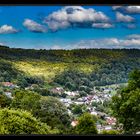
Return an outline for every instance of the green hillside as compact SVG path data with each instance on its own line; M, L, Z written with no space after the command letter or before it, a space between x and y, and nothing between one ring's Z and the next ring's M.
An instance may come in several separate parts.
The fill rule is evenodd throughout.
M18 49L1 46L0 49L0 81L13 81L17 83L24 80L29 81L27 77L34 77L43 79L44 82L58 84L65 87L73 90L82 86L86 86L90 87L97 86L102 86L119 83L123 83L127 82L128 77L128 73L134 69L140 67L140 50L136 49L92 49L58 50L46 50L22 49ZM72 85L75 85L75 87L71 88Z

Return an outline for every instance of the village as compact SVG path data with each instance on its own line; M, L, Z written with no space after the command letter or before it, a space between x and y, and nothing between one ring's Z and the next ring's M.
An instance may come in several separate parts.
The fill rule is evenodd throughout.
M69 109L71 105L85 105L89 113L98 117L102 118L105 122L105 124L102 124L99 122L96 123L96 126L98 130L98 132L101 132L103 130L112 130L116 129L115 127L116 123L116 119L108 114L99 110L98 108L98 104L103 104L106 100L106 102L110 101L113 94L111 94L111 93L113 89L111 88L102 88L102 90L94 88L90 95L88 93L87 96L81 97L79 95L79 91L66 91L61 87L55 87L51 89L51 92L56 93L62 95L60 94L65 94L65 98L61 96L57 98L68 108L68 112L70 115L74 115L70 109ZM12 83L8 82L1 82L0 85L9 89L4 92L7 97L12 98L12 89L16 89L20 87ZM78 123L77 120L73 120L71 123L71 124L74 128ZM31 87L26 87L25 90L27 90L32 89L33 91L33 86L29 86ZM92 103L97 104L95 107Z
M52 92L60 94L64 93L67 96L64 98L59 98L60 101L65 104L66 107L68 108L72 105L74 104L79 105L85 105L89 113L96 116L101 117L105 122L105 124L103 125L98 122L97 121L96 126L98 130L98 132L101 132L103 130L112 130L116 129L115 124L116 126L116 118L113 117L108 114L104 113L106 112L101 112L101 111L97 109L98 104L103 104L106 100L106 102L110 101L113 94L111 94L113 88L108 87L104 88L102 88L102 90L94 88L94 90L90 93L92 94L83 97L79 97L79 92L77 91L66 91L61 87L57 87L52 89ZM73 120L71 124L74 128L78 123L77 120ZM74 115L70 109L68 109L69 115L70 114ZM97 104L97 106L93 106L93 103Z

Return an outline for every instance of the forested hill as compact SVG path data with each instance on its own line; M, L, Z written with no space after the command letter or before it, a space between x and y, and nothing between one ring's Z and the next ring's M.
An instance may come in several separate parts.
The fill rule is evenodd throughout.
M27 58L32 59L39 59L51 61L55 61L72 62L84 62L88 63L89 62L93 62L101 60L119 60L123 58L123 59L134 58L139 58L140 56L140 50L138 49L83 49L65 50L48 50L42 49L38 50L32 49L11 48L4 46L0 46L0 56L1 58L10 59L8 58L17 59Z
M33 81L28 79L31 79L23 76L36 77L43 77L48 84L50 81L56 84L72 90L80 89L82 86L91 88L96 85L96 86L113 84L120 83L125 83L128 79L128 75L132 70L136 68L140 68L140 49L86 49L64 50L41 50L27 49L11 48L4 46L0 46L0 81L13 81L19 83L23 80L26 84L23 86L28 85L26 81Z

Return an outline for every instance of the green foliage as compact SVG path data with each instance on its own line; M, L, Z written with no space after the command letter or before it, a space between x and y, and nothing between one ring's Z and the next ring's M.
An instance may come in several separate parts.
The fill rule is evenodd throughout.
M72 113L75 114L79 115L83 113L82 109L80 105L74 105L76 106L72 109Z
M44 80L48 82L53 82L52 80L54 79L54 83L60 84L62 86L71 90L78 90L82 85L87 87L83 90L79 90L88 93L95 86L101 86L120 83L126 83L128 79L128 73L135 68L140 68L140 62L139 60L140 56L140 50L136 49L105 49L87 49L65 50L36 50L32 49L28 50L22 49L14 49L4 46L0 46L0 58L2 58L0 62L0 81L14 81L23 88L29 86L33 83L44 84ZM40 77L44 77L43 79Z
M117 130L104 130L100 133L102 134L113 135L119 134L121 133Z
M140 63L139 59L133 59L135 60L129 58L127 61L124 59L120 61L121 60L112 60L112 58L109 62L101 63L99 68L95 71L93 71L89 73L88 74L78 70L69 69L66 71L65 71L59 75L56 75L54 79L54 82L59 84L70 90L75 90L84 91L89 94L92 90L94 86L102 86L109 85L113 84L126 83L128 79L129 72L135 68L136 68L140 67ZM136 61L134 63L134 60Z
M13 94L14 97L12 101L11 106L13 108L27 110L33 112L37 110L40 106L40 100L41 96L38 94L30 91L22 90L16 90Z
M97 130L95 124L95 120L94 122L93 116L88 113L84 113L78 120L78 123L75 128L75 133L77 134L90 135L97 134Z
M140 70L134 70L130 75L130 79L128 83L128 86L120 91L114 96L113 95L112 101L112 107L114 116L118 119L119 123L121 123L123 124L123 128L125 132L126 133L131 134L135 134L138 130L139 132L140 126L140 117L139 119L140 113L140 88L139 84L140 78Z
M35 112L34 112L37 117L39 117L42 122L46 123L53 128L58 128L63 131L67 129L70 125L71 118L70 117L65 106L56 98L54 97L42 97L40 101L40 109Z
M12 100L5 95L4 94L0 94L0 107L2 108L9 107L12 101Z
M58 133L58 130L51 130L50 127L45 124L40 122L40 121L31 115L32 114L26 111L9 109L5 108L6 109L0 109L0 134L53 134Z
M0 82L5 82L3 81L7 82L12 81L14 78L15 80L17 76L19 72L20 73L19 71L14 68L10 62L2 59L0 59Z

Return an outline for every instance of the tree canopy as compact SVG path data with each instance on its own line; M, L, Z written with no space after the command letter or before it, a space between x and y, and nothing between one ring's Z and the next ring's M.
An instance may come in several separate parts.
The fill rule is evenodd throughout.
M45 123L39 122L41 121L32 116L32 114L26 111L21 110L17 110L4 108L5 109L0 109L0 134L53 134L58 133L58 130L51 130L49 126L48 127Z
M79 117L78 122L78 123L75 128L75 132L76 134L91 135L99 133L98 132L96 128L94 117L88 113L85 113Z
M128 82L128 86L123 89L116 94L118 95L113 96L112 100L112 107L114 116L118 119L118 122L123 124L123 127L124 133L133 134L140 130L140 101L140 70L136 69L130 74L130 78Z

